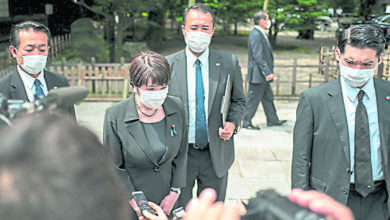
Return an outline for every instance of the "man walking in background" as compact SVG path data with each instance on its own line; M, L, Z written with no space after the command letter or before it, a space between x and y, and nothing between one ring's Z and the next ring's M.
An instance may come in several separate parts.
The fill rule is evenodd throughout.
M188 138L188 159L186 187L183 188L178 203L184 207L192 197L192 191L196 180L197 183L197 192L198 196L203 189L212 188L217 191L217 201L223 201L226 195L228 171L234 160L234 143L233 136L240 124L245 104L242 76L237 57L234 55L210 49L209 45L215 29L215 20L212 10L204 4L196 4L184 10L182 31L187 45L185 49L167 57L171 67L171 80L168 87L169 94L180 97L184 101L186 116L186 123L189 127ZM226 119L224 123L220 111L227 84L230 75L230 98Z
M267 13L263 11L260 11L254 14L254 22L255 26L251 32L248 39L248 73L247 78L249 85L248 93L246 99L246 110L243 121L243 128L258 130L260 130L260 127L253 125L251 120L254 116L261 100L267 122L267 126L276 126L284 124L287 120L279 120L274 103L274 96L270 84L273 80L274 76L274 59L271 45L267 38L266 31L270 25L270 21Z

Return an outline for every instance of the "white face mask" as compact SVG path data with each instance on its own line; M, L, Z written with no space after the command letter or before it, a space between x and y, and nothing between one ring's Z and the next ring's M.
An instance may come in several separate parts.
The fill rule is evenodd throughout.
M140 101L141 102L146 106L149 108L154 109L156 109L162 105L165 100L167 96L168 90L168 88L167 88L160 90L150 91L146 90L138 89L139 93Z
M206 50L208 47L210 43L211 39L211 34L206 33L199 31L188 31L190 32L186 32L186 35L185 40L187 45L192 51L196 53L200 53Z
M46 65L47 60L47 56L39 55L31 55L29 56L22 56L23 60L23 64L21 66L23 70L30 74L36 74L42 71Z
M339 62L340 72L341 77L352 87L356 88L362 86L370 80L374 75L376 67L375 67L371 69L355 69L348 67L344 65Z

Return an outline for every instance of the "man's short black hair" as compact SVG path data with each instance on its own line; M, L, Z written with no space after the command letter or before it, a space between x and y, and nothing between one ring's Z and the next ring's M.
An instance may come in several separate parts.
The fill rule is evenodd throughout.
M367 24L363 24L359 25L355 25L349 28L344 30L339 36L337 45L342 55L345 51L345 47L348 45L354 47L363 49L368 48L375 50L378 58L384 52L385 42L386 42L384 36L383 31L379 28L373 25Z
M198 10L204 13L209 13L211 15L212 19L213 27L215 26L215 16L211 8L205 4L197 3L193 5L184 9L183 16L183 25L187 24L186 23L186 19L187 15L188 14L190 10Z
M20 39L19 34L21 30L28 30L32 29L32 30L40 32L44 32L47 36L48 40L48 45L50 45L51 34L50 33L49 29L44 25L43 24L32 21L27 21L14 25L11 31L10 36L10 45L15 47L18 48L20 43Z

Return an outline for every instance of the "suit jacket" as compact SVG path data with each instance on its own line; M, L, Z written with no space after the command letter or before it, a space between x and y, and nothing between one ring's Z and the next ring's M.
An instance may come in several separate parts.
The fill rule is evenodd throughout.
M271 45L269 41L259 29L253 28L249 35L248 42L248 73L247 78L248 82L256 84L261 83L266 83L265 77L269 75L274 73L274 60L273 53Z
M0 79L0 92L4 95L9 99L16 99L23 100L27 102L30 102L27 96L26 90L22 80L16 68L15 70L7 74L7 75ZM66 87L70 86L69 82L65 76L56 73L45 71L44 76L48 90L49 91L57 87ZM62 110L70 115L75 119L75 114L74 105L69 107L65 107L60 110Z
M241 70L236 56L227 53L216 51L210 48L209 61L209 66L208 121L208 131L210 152L213 166L218 177L226 175L234 160L234 142L233 137L226 141L219 137L218 130L222 127L222 117L220 113L222 98L225 91L227 76L230 74L232 84L230 106L226 121L234 123L237 129L240 124L245 105L245 98L243 90L243 84ZM181 98L184 103L185 111L185 121L187 128L189 125L189 113L188 100L187 77L187 64L185 51L183 50L166 57L171 66L171 79L168 88L170 94Z
M307 90L301 93L300 99L297 110L297 116L294 131L293 149L292 170L292 188L313 189L324 192L343 204L347 203L349 191L351 170L350 164L349 137L347 121L340 81L339 79ZM374 84L377 100L378 118L380 139L384 176L386 183L387 190L390 191L390 174L389 167L390 145L390 100L386 99L390 96L390 82L374 78Z
M114 105L106 110L103 131L103 140L105 145L109 146L113 153L115 166L121 177L126 185L130 193L134 191L144 191L145 195L149 200L159 204L164 197L169 193L170 187L176 187L180 188L185 186L187 158L187 130L184 121L184 112L182 102L176 97L168 96L163 105L167 126L166 131L167 151L160 160L155 157L140 120L136 109L134 95L127 99ZM176 129L176 134L171 134L172 129Z

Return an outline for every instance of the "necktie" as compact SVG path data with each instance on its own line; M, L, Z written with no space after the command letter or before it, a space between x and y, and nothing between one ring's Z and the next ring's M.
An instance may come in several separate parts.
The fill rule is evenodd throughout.
M42 88L40 84L40 81L37 79L36 78L34 82L35 88L34 100L35 100L40 97L45 95L44 94L44 93Z
M196 89L195 87L196 93L196 111L195 120L196 118L195 142L196 146L202 149L206 147L208 143L208 139L207 126L205 110L205 96L204 91L203 78L199 59L197 59L195 63L196 64L195 68L196 72Z
M364 105L362 100L365 93L361 89L358 94L358 104L356 108L355 117L355 135L354 139L355 143L354 167L355 177L355 187L356 191L360 193L364 197L368 195L373 186L373 181L371 164L370 141L369 123L368 120L367 111Z

